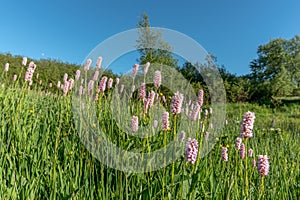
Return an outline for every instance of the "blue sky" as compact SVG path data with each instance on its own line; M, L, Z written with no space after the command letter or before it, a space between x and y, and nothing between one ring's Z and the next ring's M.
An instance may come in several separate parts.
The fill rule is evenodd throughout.
M42 58L50 58L77 64L82 63L88 54L100 43L110 37L123 31L135 28L142 13L145 12L149 15L151 26L162 27L175 30L187 35L195 40L209 52L217 57L219 65L223 65L231 72L239 75L249 73L249 63L257 56L256 52L259 45L267 43L271 39L280 37L289 39L300 33L300 1L296 0L270 0L194 0L181 1L173 0L113 0L109 1L93 0L53 0L49 1L31 0L24 1L10 0L1 2L0 15L0 53L9 52L14 55L21 55L37 59ZM135 61L123 58L124 66L131 68Z

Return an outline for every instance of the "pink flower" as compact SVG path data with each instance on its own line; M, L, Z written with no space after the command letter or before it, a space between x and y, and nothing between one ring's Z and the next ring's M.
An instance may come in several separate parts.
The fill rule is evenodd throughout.
M242 142L242 138L241 137L237 137L235 143L236 150L240 150Z
M137 116L133 116L132 119L132 124L131 122L132 126L132 130L133 132L137 132L138 130L138 117Z
M162 128L164 131L168 130L169 126L169 113L166 111L165 110L162 116Z
M88 96L90 96L92 90L94 85L94 81L92 80L90 80L88 84Z
M74 79L70 78L69 81L69 90L72 90L74 83Z
M79 96L82 96L83 92L83 86L81 85L79 89Z
M193 121L197 120L198 114L200 110L201 107L200 106L197 102L195 107L194 105L194 108L191 113L190 118L191 121Z
M23 57L22 64L24 66L26 66L27 62L27 57Z
M93 77L93 81L97 81L99 75L99 71L97 70L96 70Z
M144 67L144 75L146 75L148 71L150 64L151 63L147 62Z
M243 119L241 122L241 136L245 137L243 138L248 138L252 137L252 132L254 124L255 114L256 113L252 112L249 111L244 114Z
M148 101L147 99L149 108L151 108L153 105L155 96L155 92L153 91L151 91L148 95Z
M198 91L198 103L200 106L201 108L203 105L203 100L204 92L202 89Z
M267 155L260 155L258 156L257 167L258 171L261 176L264 176L268 174L269 172L269 164Z
M251 157L253 156L253 151L254 150L250 149L248 151L248 156Z
M155 120L153 122L153 127L156 128L157 128L158 124L158 122L159 121Z
M102 61L102 57L98 57L96 64L96 69L100 69L101 67Z
M144 83L143 82L140 86L139 98L141 99L145 99L146 95L146 84Z
M171 107L171 111L173 115L177 115L177 114L181 113L181 109L183 101L183 94L182 94L177 91L172 98Z
M119 85L120 78L119 80L118 76L115 80L116 84L115 82L115 86Z
M36 76L37 80L39 77L39 73L37 73Z
M64 94L62 95L66 96L69 89L69 85L70 85L68 81L65 81L64 83L63 92Z
M254 158L252 161L252 167L255 167L256 165L256 160Z
M192 162L190 163L195 164L197 158L198 152L198 144L197 140L189 138L188 138L185 149L185 152L186 162Z
M107 87L108 89L112 88L113 80L112 78L109 78Z
M58 81L57 86L59 89L61 87L61 83L62 82Z
M15 74L14 74L13 79L14 83L17 79L17 75Z
M6 73L9 69L9 63L6 63L4 69L4 70Z
M243 159L245 158L245 146L242 142L240 149L240 158Z
M161 72L159 71L155 71L154 78L154 86L155 88L159 88L161 84Z
M68 77L68 75L69 74L65 73L63 79L64 82L67 81Z
M86 64L85 62L84 70L87 71L88 71L92 62L92 60L91 59L87 59Z
M222 156L222 160L226 162L228 161L228 152L227 154L228 150L226 147L222 147L222 151L221 156Z
M137 73L139 66L140 65L136 64L133 66L133 76L135 77Z
M98 88L98 92L104 92L106 87L107 77L105 76L103 76L101 80Z
M49 85L50 88L52 88L52 82L50 82Z
M79 80L81 71L79 70L77 70L75 76L75 80Z

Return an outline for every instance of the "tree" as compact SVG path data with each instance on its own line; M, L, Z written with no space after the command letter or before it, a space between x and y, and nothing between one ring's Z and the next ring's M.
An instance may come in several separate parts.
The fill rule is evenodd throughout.
M252 73L250 78L254 89L252 92L255 97L262 92L264 97L279 96L286 96L292 94L293 90L294 89L300 86L300 37L296 35L293 39L287 40L280 38L272 40L268 43L264 45L260 45L257 52L259 57L251 62L250 66Z
M137 39L137 43L136 47L140 54L140 59L139 57L138 61L140 64L144 64L148 62L153 63L157 63L170 66L173 67L177 67L178 60L173 57L172 54L172 49L170 45L166 42L162 40L162 36L161 32L154 30L151 28L149 18L147 14L145 13L144 12L138 24L139 34L139 38Z

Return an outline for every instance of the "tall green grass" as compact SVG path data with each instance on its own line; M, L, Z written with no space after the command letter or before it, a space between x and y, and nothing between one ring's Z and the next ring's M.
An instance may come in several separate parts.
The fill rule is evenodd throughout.
M266 106L260 106L253 104L228 104L226 110L226 118L228 122L221 131L220 136L214 138L216 143L213 149L203 158L199 157L195 165L185 162L184 154L171 164L160 170L144 173L124 172L108 167L94 158L81 141L74 120L71 95L47 94L41 92L39 88L29 89L27 83L20 87L10 83L0 89L0 199L263 199L300 199L300 114L299 105L291 105L273 109ZM139 152L146 152L161 148L164 138L164 132L152 138L142 139L128 135L118 128L111 113L109 92L97 101L98 105L99 124L104 128L109 139L122 148ZM255 113L254 136L248 140L247 147L254 150L254 158L240 159L239 153L235 148L235 139L240 135L240 122L244 113L249 110ZM268 155L270 164L270 172L264 179L264 190L262 193L262 178L251 164L252 159L256 159L259 154ZM173 139L173 134L179 134L179 130L175 129L175 118L171 116L171 127L168 133L167 143ZM221 146L228 146L228 163L221 160ZM203 140L205 132L199 129L195 129L198 141ZM154 120L145 117L142 122L146 124ZM138 108L132 106L131 112L139 112ZM102 141L100 136L98 142L100 146ZM244 184L246 176L249 184ZM121 121L125 119L116 119Z

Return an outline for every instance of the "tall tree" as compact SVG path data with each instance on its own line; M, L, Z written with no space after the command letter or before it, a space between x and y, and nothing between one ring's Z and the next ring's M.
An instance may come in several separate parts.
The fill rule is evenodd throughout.
M170 66L173 67L177 67L178 60L173 57L172 52L172 48L167 42L163 41L161 32L158 31L151 28L149 18L147 14L143 13L138 23L139 34L139 38L137 39L137 43L136 47L140 54L140 59L139 57L138 61L140 64L144 64L147 62L153 63L157 63Z
M264 91L266 96L286 96L292 94L293 89L298 87L299 89L300 83L300 37L296 35L293 39L287 40L280 38L272 40L268 43L264 45L260 45L258 48L258 58L251 62L250 67L252 72L251 77L252 83L256 86L254 93L260 92ZM259 90L258 87L265 87L262 91Z

